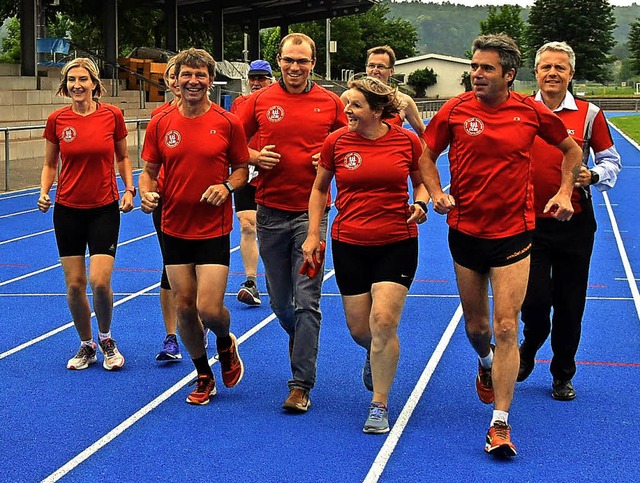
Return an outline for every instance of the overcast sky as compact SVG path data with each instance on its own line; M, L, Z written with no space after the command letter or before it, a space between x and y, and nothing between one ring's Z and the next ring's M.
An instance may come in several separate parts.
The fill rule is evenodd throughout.
M534 0L446 0L450 3L454 3L468 6L481 5L504 5L508 4L513 5L519 5L524 7L531 6L534 2ZM628 6L635 3L640 5L640 0L609 0L609 3L616 6ZM443 3L443 0L420 0L424 3ZM395 2L401 2L405 0L392 0Z

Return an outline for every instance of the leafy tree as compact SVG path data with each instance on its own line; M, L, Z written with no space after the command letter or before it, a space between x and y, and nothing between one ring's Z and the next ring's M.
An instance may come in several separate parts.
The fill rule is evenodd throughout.
M628 49L630 53L631 67L634 73L640 73L640 18L632 22L628 40Z
M518 46L522 46L525 36L526 25L521 18L521 7L510 5L504 5L499 7L491 6L488 7L488 16L486 20L479 22L481 35L492 34L498 34L503 33L509 35L516 42Z
M417 69L408 76L407 83L415 92L415 97L421 98L425 97L427 88L437 83L437 74L430 68L426 68L422 69Z
M19 21L16 17L12 17L7 23L7 37L2 42L2 47L0 50L0 62L5 63L16 63L20 62L20 25Z
M331 40L337 41L338 51L331 55L332 77L336 78L343 68L360 72L364 71L367 49L379 45L391 45L398 59L414 56L417 52L415 48L418 38L416 29L410 22L395 18L388 19L389 7L386 3L378 3L365 13L346 17L338 17L331 20ZM317 51L317 59L316 70L323 73L326 71L325 61L326 55L326 30L324 21L316 21L292 25L292 30L305 33L315 40Z
M579 2L572 0L536 0L529 13L527 35L527 42L529 49L529 57L532 62L536 49L548 41L566 41L574 50L576 54L576 69L578 78L600 82L607 82L610 78L610 71L607 67L612 61L607 55L614 45L613 31L616 25L612 7L607 0L583 0Z
M278 69L277 62L276 63L279 44L281 38L280 27L276 27L261 31L262 59L269 61L273 69Z

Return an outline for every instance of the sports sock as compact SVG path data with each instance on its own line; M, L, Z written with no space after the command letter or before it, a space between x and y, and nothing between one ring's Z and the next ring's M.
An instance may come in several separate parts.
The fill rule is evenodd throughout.
M99 332L99 340L102 341L106 339L111 338L111 332L109 331L106 333Z
M85 345L90 347L93 348L93 340L91 339L87 340L82 340L81 342L81 346L85 346Z
M257 285L257 280L256 276L247 276L246 279L246 281L251 282L253 282L254 285Z
M232 343L232 339L228 334L227 336L221 337L217 337L216 340L216 347L218 351L223 350L229 349Z
M206 355L196 359L192 359L195 367L198 374L205 374L213 378L213 373L208 361L208 359Z
M483 368L485 369L489 369L492 367L493 357L494 354L492 349L491 348L489 354L485 357L479 357L480 362Z
M493 426L496 421L500 421L504 423L504 424L508 424L508 419L509 413L504 411L499 410L495 410L494 409L490 427L491 426Z

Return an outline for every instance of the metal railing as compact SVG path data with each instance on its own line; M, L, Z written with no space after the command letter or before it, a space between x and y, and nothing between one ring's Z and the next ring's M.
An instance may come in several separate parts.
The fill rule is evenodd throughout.
M45 126L44 124L40 125L5 127L0 127L0 131L4 133L4 151L5 155L4 164L4 191L10 191L11 187L9 182L11 173L11 145L10 134L13 132L33 130L44 130ZM141 168L142 134L142 125L147 123L151 120L147 118L142 119L135 119L125 120L126 124L136 123L136 135L137 157L135 164L135 166L132 159L132 165L136 168ZM42 155L44 158L44 151Z

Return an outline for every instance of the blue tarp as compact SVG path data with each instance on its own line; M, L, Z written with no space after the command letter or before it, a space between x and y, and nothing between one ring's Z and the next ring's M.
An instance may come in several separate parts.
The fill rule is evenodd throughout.
M59 38L37 38L37 53L62 54L69 54L69 42L67 39Z

